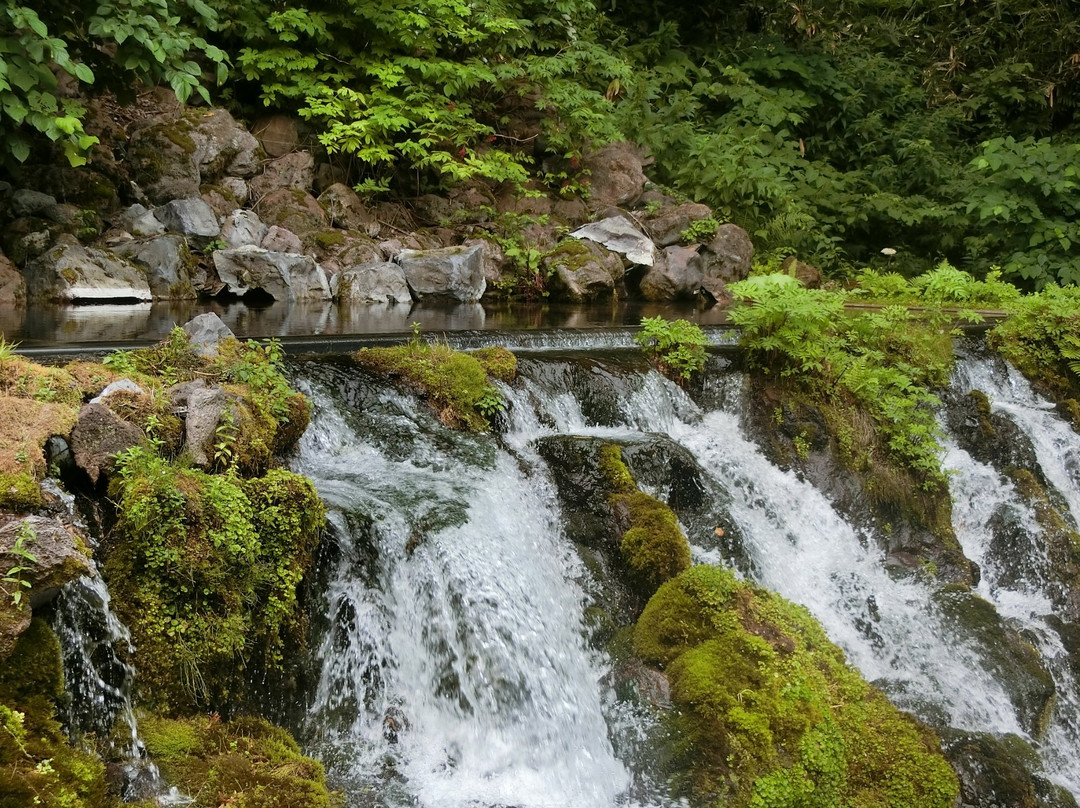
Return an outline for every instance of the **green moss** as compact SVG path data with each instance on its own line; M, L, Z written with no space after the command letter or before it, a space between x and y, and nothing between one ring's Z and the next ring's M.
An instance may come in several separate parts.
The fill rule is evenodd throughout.
M689 545L679 526L675 515L667 505L642 492L614 496L612 503L616 510L625 509L629 517L630 528L623 534L620 547L624 560L644 583L650 592L662 583L688 568L691 562Z
M119 511L105 567L118 613L131 629L138 656L141 693L146 700L165 710L187 710L206 705L219 709L239 691L244 663L277 664L286 640L301 642L303 619L296 607L296 587L308 570L324 519L323 507L310 482L289 472L275 469L262 478L244 480L234 475L214 475L177 467L140 449L122 455L110 491Z
M15 512L24 512L43 506L43 500L40 486L38 481L31 473L22 472L18 473L0 473L0 510Z
M12 654L0 667L0 808L15 808L36 805L58 808L102 808L119 804L106 791L104 765L89 753L70 745L54 716L56 702L63 692L63 678L59 643L54 633L42 620L36 618L21 636Z
M504 407L502 396L492 384L484 362L472 355L455 351L443 344L429 344L414 340L405 345L387 348L364 348L353 355L358 363L374 372L401 379L426 399L442 422L452 427L477 432L490 428L489 417ZM509 360L490 355L483 359L497 368L508 368Z
M925 808L953 806L959 785L930 731L894 707L846 664L842 654L805 610L715 567L697 566L661 586L646 607L634 631L635 651L646 661L666 667L678 716L678 757L688 776L682 788L696 798L708 798L726 806L831 808L838 805Z
M637 491L636 484L627 466L623 461L620 447L616 445L606 445L600 449L600 457L599 468L611 490L618 494L628 494Z
M340 796L327 791L324 768L316 761L302 755L295 741L287 732L260 718L244 717L225 723L215 716L173 720L149 716L140 720L140 729L149 754L159 766L166 780L195 798L194 808L215 808L226 805L242 808L330 808L341 804Z
M345 235L339 230L328 229L317 232L313 237L314 242L321 250L327 250L333 247L341 245L345 242Z
M517 358L512 352L503 347L491 347L470 351L469 355L478 361L490 377L509 384L515 380L517 371Z

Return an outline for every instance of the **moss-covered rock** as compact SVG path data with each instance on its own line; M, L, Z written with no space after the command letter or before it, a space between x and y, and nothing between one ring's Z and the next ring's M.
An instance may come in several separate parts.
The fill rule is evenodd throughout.
M119 615L130 626L137 651L141 694L145 700L165 710L191 710L197 705L226 710L228 699L241 696L244 666L278 662L287 639L300 642L303 620L296 607L297 585L307 572L324 520L324 507L308 480L283 470L269 471L265 477L246 480L233 475L217 475L181 468L141 449L124 455L110 490L119 512L108 547L105 567Z
M399 379L426 399L441 421L451 427L476 432L490 428L493 418L506 407L503 398L491 380L512 378L516 370L516 361L506 349L487 349L478 356L455 351L444 344L429 344L415 339L404 345L386 348L364 348L354 354L355 360L365 368L393 379Z
M37 805L53 808L110 808L120 803L107 792L104 765L91 754L70 745L54 715L57 701L64 691L59 641L43 620L35 619L28 630L24 632L11 656L0 668L0 808L24 808Z
M245 716L225 723L215 716L178 720L147 716L140 719L141 733L148 753L168 782L194 798L193 808L218 808L225 805L241 808L329 808L343 804L340 795L327 791L323 766L313 759L303 756L294 739L285 731L259 718Z
M682 789L699 801L715 801L726 806L897 806L951 808L959 791L956 777L940 753L939 742L927 728L899 710L851 669L806 610L749 584L718 567L697 566L661 586L644 610L633 635L636 654L667 671L676 710L677 758L683 772Z

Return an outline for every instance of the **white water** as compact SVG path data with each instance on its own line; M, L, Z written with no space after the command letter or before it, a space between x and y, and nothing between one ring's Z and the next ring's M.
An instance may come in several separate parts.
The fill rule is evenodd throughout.
M318 386L310 390L318 414L302 443L297 467L312 478L328 504L342 554L325 599L330 628L318 653L322 674L309 718L309 731L333 774L353 795L372 788L392 804L453 808L457 806L612 806L628 788L631 778L609 743L598 681L603 672L585 649L581 621L583 595L572 580L578 565L561 534L554 494L545 479L484 439L450 436L412 403L387 392L377 408L384 413L378 438L365 437L326 394Z
M1080 685L1072 674L1061 639L1046 618L1054 613L1053 598L1060 585L1051 578L1049 558L1042 544L1042 530L1031 507L994 468L978 462L956 445L949 445L944 465L954 472L954 527L966 555L980 565L983 575L979 591L1032 640L1055 684L1057 697L1049 727L1041 744L1047 778L1080 797ZM954 387L962 394L979 389L988 396L992 411L1006 415L1032 441L1041 470L1069 506L1065 517L1076 525L1080 510L1080 440L1070 426L1055 414L1051 404L1034 393L1027 381L1011 367L985 359L960 361L954 375ZM987 520L1001 509L1006 509L1023 528L1029 543L1016 542L1010 549L1014 554L1005 561L991 551L992 533Z

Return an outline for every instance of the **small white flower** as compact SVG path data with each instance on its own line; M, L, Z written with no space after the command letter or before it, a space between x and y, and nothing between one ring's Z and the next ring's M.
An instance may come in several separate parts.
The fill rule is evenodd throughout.
M889 247L881 249L881 254L891 257L897 253L896 249Z

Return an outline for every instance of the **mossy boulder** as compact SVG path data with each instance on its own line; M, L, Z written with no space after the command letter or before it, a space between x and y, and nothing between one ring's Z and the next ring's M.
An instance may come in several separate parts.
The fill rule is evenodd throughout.
M245 480L232 474L214 475L174 465L141 449L125 454L109 491L119 510L104 563L118 614L130 627L137 651L142 699L170 712L208 706L222 711L243 697L243 667L279 663L286 644L302 642L304 621L297 607L297 586L310 567L324 520L324 507L309 481L285 470L272 470L263 477Z
M149 756L159 767L167 782L194 798L193 808L217 808L224 805L242 808L335 808L343 803L340 795L328 791L323 766L318 762L302 755L296 741L285 731L260 718L244 716L224 723L217 715L179 720L148 716L140 718L140 730Z
M805 609L734 577L732 573L717 567L697 565L662 585L647 605L634 631L634 649L641 658L666 670L676 711L671 720L676 731L677 785L696 802L732 806L896 806L953 808L959 790L956 777L940 752L940 743L931 731L895 707L855 672Z
M516 372L516 361L510 351L488 349L476 355L456 351L443 344L429 344L415 339L404 345L387 348L364 348L354 354L354 359L362 366L373 372L400 380L423 397L434 410L440 421L453 428L476 432L489 429L494 418L506 406L502 396L492 383L494 379L511 380Z
M56 636L43 620L35 619L28 630L22 634L12 654L0 667L0 808L25 808L30 805L51 808L112 808L120 802L108 793L103 763L88 752L69 744L60 724L55 719L56 703L64 691L60 647Z
M997 736L984 733L966 733L952 730L945 737L945 751L959 776L961 787L960 808L975 808L986 805L998 805L1013 808L1076 808L1077 802L1064 788L1054 785L1041 776L1032 773L1043 769L1038 754L1028 741L1014 735Z

